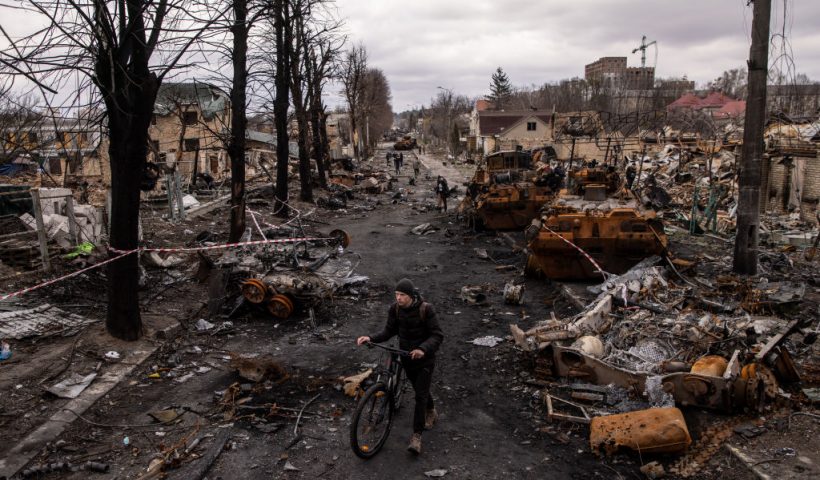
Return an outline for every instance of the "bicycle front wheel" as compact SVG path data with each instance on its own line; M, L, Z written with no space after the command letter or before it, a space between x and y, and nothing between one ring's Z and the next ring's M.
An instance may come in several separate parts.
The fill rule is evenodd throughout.
M356 455L365 459L375 456L385 443L389 434L393 419L394 407L387 386L384 382L378 382L367 390L359 401L353 417L350 432L350 441L351 447Z

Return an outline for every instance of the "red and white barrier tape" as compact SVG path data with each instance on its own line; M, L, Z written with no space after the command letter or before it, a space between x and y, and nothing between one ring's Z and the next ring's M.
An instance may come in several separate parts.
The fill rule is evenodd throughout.
M333 240L329 237L301 237L299 238L273 239L256 241L242 242L200 247L168 248L148 248L142 247L130 250L120 250L108 245L108 250L119 255L69 274L50 280L46 282L11 293L0 296L0 301L19 296L44 287L57 283L61 281L100 267L131 254L142 252L159 252L163 253L174 252L187 252L222 249L268 244L297 243L301 242Z
M127 251L123 251L120 255L71 273L48 281L41 284L30 287L8 294L0 296L0 301L19 296L44 287L57 283L61 281L100 267L119 259L123 258L138 251L138 249Z
M574 248L578 251L595 267L606 281L611 274L604 271L596 261L588 254L582 249L545 225L542 225L544 229L555 235L563 241Z

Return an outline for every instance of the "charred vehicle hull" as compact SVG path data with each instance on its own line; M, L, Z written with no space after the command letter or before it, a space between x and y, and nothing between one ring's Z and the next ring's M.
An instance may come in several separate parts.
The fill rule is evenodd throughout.
M476 171L472 180L467 186L468 193L461 208L466 217L472 221L476 227L494 230L512 230L525 228L533 219L537 218L543 206L553 198L553 193L561 182L551 183L540 177L532 168L532 157L529 152L517 150L500 152L487 156Z
M620 208L605 212L590 211L559 213L545 217L539 222L534 222L529 233L527 269L528 274L537 276L542 275L554 280L577 280L600 279L602 275L587 256L591 257L605 272L617 274L623 273L646 257L661 254L666 250L667 240L661 224L651 212L642 215L632 208Z
M486 192L479 195L475 202L475 214L477 223L485 228L493 230L505 230L522 229L529 225L533 219L537 217L543 205L552 198L552 191L549 187L536 185L532 183L527 182L507 185L493 185L487 188Z

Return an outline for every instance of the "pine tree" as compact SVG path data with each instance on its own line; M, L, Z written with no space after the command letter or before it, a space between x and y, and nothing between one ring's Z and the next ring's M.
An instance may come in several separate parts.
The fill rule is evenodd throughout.
M503 110L503 105L513 92L513 90L509 80L506 74L501 67L498 67L496 71L492 76L492 82L490 86L490 95L486 96L485 98L493 103L496 110Z

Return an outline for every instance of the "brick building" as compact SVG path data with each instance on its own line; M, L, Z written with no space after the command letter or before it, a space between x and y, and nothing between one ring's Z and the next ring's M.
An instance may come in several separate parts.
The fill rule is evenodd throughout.
M596 61L585 66L585 79L588 83L601 85L613 88L623 88L631 90L641 90L654 88L655 72L654 67L627 67L627 57L601 57Z
M227 94L215 86L200 82L162 83L154 107L154 116L149 130L150 146L149 159L170 168L178 169L183 176L190 176L194 169L194 160L198 161L197 172L210 173L215 179L220 179L228 173L229 169L223 138L230 125L230 101Z
M766 155L763 162L761 200L761 213L784 214L799 211L801 220L814 221L820 200L820 121L799 124L787 124L773 123L768 126L765 133L766 145Z

